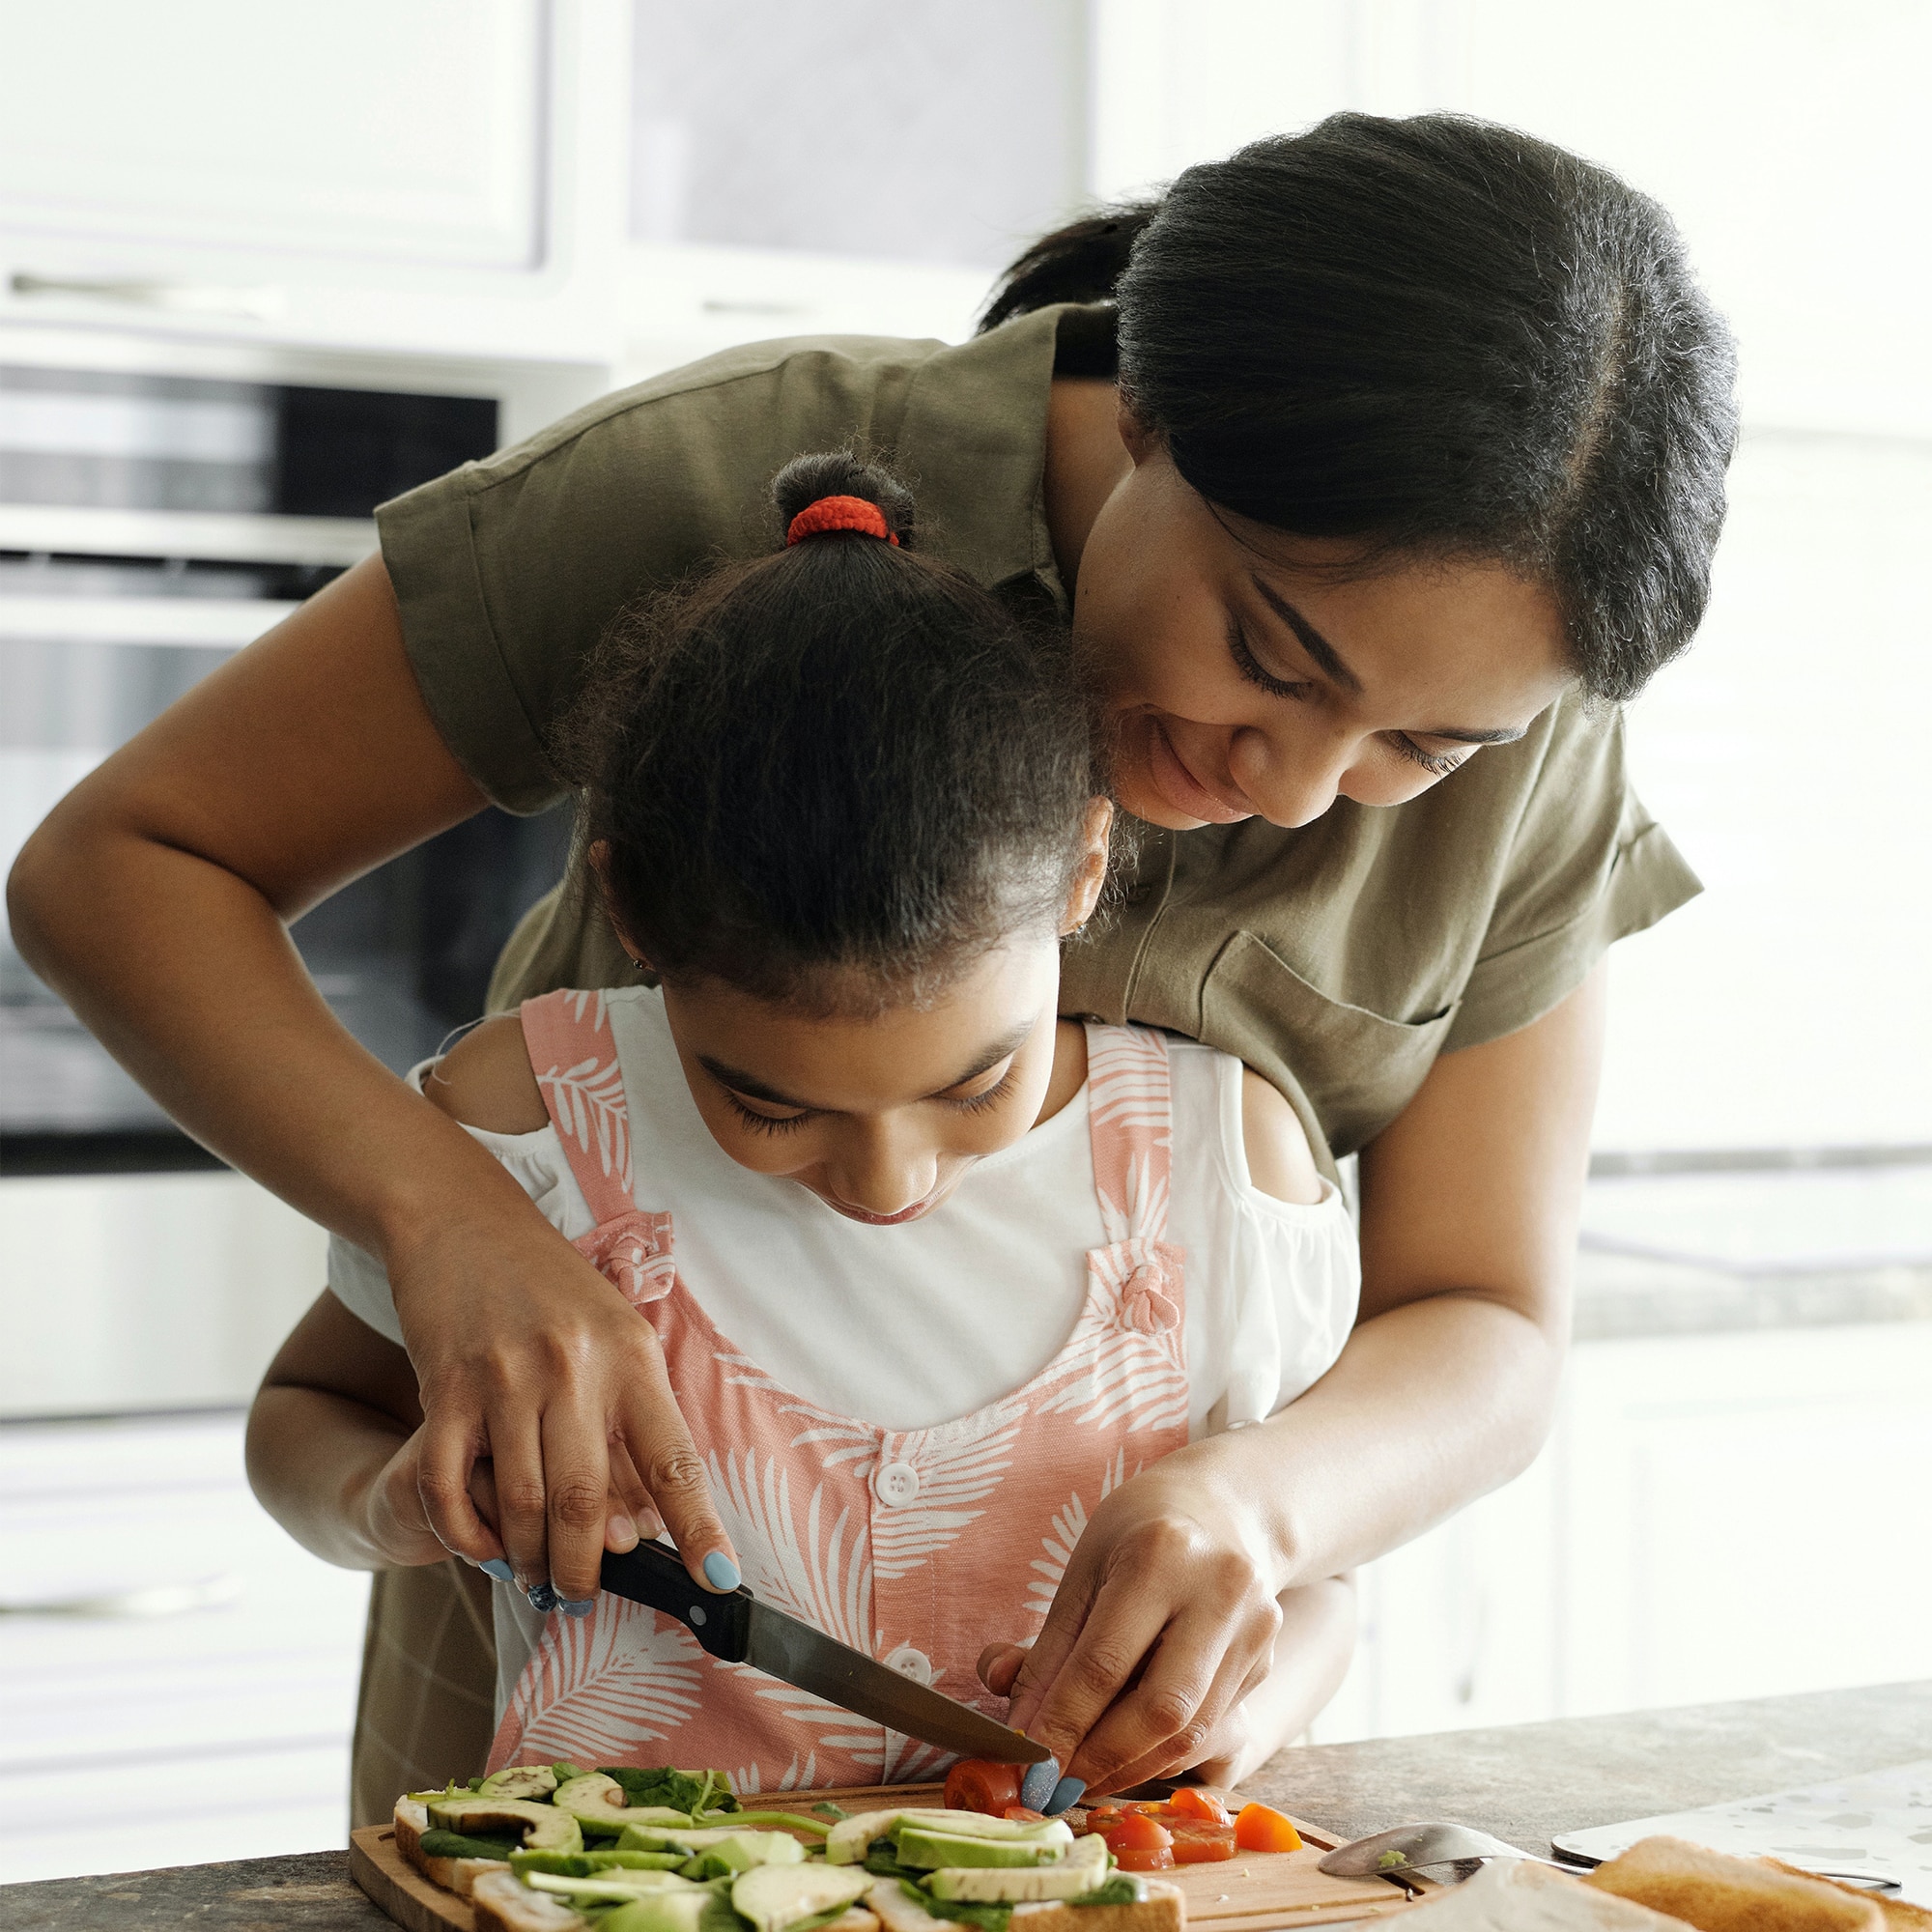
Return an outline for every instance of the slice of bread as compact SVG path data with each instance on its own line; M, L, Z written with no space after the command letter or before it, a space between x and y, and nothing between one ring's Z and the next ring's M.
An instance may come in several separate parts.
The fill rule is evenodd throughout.
M493 1865L476 1878L469 1895L477 1932L585 1932L590 1922L559 1897L528 1888L506 1866Z
M1159 1880L1145 1880L1147 1896L1138 1903L1120 1905L1078 1905L1061 1901L1020 1903L1013 1906L1008 1932L1182 1932L1185 1918L1184 1897L1179 1888ZM899 1879L880 1879L865 1899L882 1932L959 1932L958 1924L928 1912L906 1893Z
M423 1852L420 1839L430 1827L426 1805L407 1797L397 1800L393 1815L396 1846L407 1861L432 1882L464 1897L471 1896L476 1880L487 1873L507 1873L503 1861L475 1858L430 1857Z
M1674 1917L1701 1932L1886 1932L1886 1918L1873 1896L1758 1860L1735 1858L1669 1836L1649 1837L1592 1871L1584 1882L1603 1890Z
M1400 1917L1404 1932L1412 1924L1418 1932L1688 1932L1681 1920L1600 1890L1594 1891L1577 1879L1536 1863L1497 1861L1485 1865L1465 1882L1444 1890Z
M1829 1884L1857 1897L1868 1899L1878 1906L1889 1932L1932 1932L1932 1911L1909 1901L1845 1885L1835 1880L1819 1880L1819 1875L1807 1872L1774 1859L1766 1859L1765 1862L1785 1873Z

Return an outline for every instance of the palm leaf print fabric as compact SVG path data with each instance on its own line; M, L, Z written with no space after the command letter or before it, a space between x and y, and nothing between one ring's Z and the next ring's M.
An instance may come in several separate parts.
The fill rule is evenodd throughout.
M1171 1149L1169 1067L1164 1038L1140 1028L1088 1027L1090 1132L1105 1243L1089 1253L1087 1296L1071 1335L1038 1376L981 1410L924 1430L895 1431L811 1405L719 1333L675 1273L674 1204L651 1199L651 1177L632 1175L623 1075L600 996L561 991L524 1006L524 1034L546 1104L598 1225L577 1243L653 1325L748 1585L756 1596L888 1664L1004 1720L1006 1707L979 1683L976 1661L987 1642L1035 1633L1094 1510L1123 1480L1186 1440L1188 1386L1182 1341L1184 1255L1165 1239ZM511 1697L489 1757L491 1771L530 1756L603 1764L706 1763L730 1767L740 1792L931 1780L949 1756L753 1670L711 1660L680 1625L607 1593L582 1621L554 1613Z

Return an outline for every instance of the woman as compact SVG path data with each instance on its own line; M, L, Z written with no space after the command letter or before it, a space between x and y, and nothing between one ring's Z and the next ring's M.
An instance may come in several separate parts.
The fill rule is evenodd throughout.
M959 349L867 339L759 345L656 380L385 507L382 547L98 770L35 835L12 880L14 934L30 961L198 1138L385 1264L428 1415L423 1504L446 1545L582 1597L594 1590L612 1480L637 1523L662 1518L700 1581L731 1576L730 1555L648 1330L471 1139L353 1045L302 975L284 923L355 874L494 801L530 810L557 795L543 738L602 626L633 596L761 541L738 511L790 455L856 440L889 452L930 510L929 547L984 583L1067 611L1116 731L1116 798L1149 827L1122 918L1066 958L1062 1009L1173 1028L1237 1055L1291 1097L1318 1149L1362 1152L1362 1317L1334 1370L1280 1416L1174 1453L1095 1513L1031 1655L997 1647L981 1666L1023 1723L1095 1788L1225 1753L1242 1690L1268 1660L1283 1592L1390 1549L1525 1466L1545 1435L1567 1330L1567 1290L1602 1034L1602 951L1690 896L1696 882L1627 789L1615 705L1689 640L1703 609L1733 430L1730 350L1661 210L1573 156L1484 123L1343 116L1183 175L1159 207L1067 231L1020 263L979 339ZM589 896L564 890L537 906L504 955L491 1001L636 980ZM401 1619L386 1589L372 1630L372 1682L450 1676L464 1602L453 1592ZM365 1752L359 1807L468 1764L420 1702L418 1734ZM504 1518L500 1545L469 1502L469 1464L490 1454ZM1104 296L1124 242L1114 384L1105 310L1051 304ZM488 1730L488 1675L477 1672L473 1740Z

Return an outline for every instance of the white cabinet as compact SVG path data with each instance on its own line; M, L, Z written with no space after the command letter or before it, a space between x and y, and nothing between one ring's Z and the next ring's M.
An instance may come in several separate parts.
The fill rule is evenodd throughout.
M1311 1731L1319 1743L1804 1691L1932 1676L1932 1544L1926 1536L1932 1455L1932 1322L1895 1322L1584 1343L1572 1352L1558 1423L1541 1457L1522 1477L1362 1574L1363 1634L1350 1680Z
M265 8L251 0L178 0L166 7L129 7L121 0L70 0L20 12L0 78L0 192L9 227L100 247L136 243L263 250L276 254L509 269L532 268L541 256L547 11L540 0L343 0Z
M298 1548L252 1499L242 1469L242 1415L226 1414L0 1427L0 1697L7 1749L0 1770L0 1883L328 1848L345 1842L349 1754L368 1578L327 1566ZM103 1804L103 1796L139 1791L140 1804Z

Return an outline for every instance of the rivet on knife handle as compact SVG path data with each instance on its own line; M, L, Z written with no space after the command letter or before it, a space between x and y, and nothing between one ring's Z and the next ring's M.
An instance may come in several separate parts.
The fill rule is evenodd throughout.
M662 1545L645 1541L627 1552L603 1554L601 1578L604 1589L660 1611L686 1625L708 1653L725 1662L743 1662L748 1651L753 1595L745 1586L724 1594L707 1591L692 1579L679 1557Z

